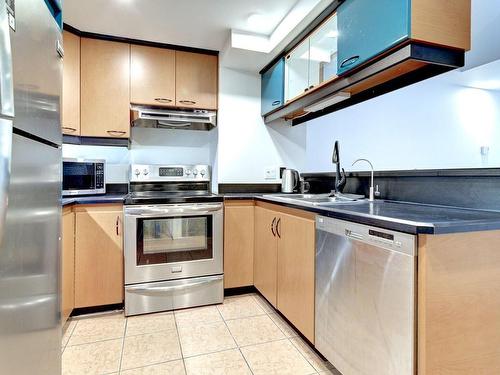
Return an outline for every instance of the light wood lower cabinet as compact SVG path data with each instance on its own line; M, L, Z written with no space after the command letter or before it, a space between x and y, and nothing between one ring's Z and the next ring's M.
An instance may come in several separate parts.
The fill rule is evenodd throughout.
M276 308L277 299L277 249L278 249L276 232L274 228L277 221L277 212L257 206L255 209L255 237L254 260L254 285L267 300Z
M314 343L315 279L315 226L314 215L307 212L259 202L255 209L254 285L270 303L282 313L310 342Z
M63 208L62 221L62 246L61 269L61 274L62 294L61 301L62 323L63 325L70 315L75 306L74 285L75 259L75 240L74 236L75 224L75 217L71 207Z
M254 201L236 201L225 204L224 217L224 288L232 288L250 286L254 284L253 278L254 246Z
M278 243L277 299L277 308L308 340L314 343L315 286L315 220L284 214L279 215L278 232L280 236Z
M97 205L93 206L75 206L76 227L75 242L75 307L79 308L122 303L124 286L123 267L122 205Z

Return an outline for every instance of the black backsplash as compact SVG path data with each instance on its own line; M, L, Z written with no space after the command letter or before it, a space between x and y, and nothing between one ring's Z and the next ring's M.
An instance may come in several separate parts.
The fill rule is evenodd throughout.
M380 195L379 199L459 207L500 211L500 169L496 168L480 169L429 170L413 171L398 171L376 172L374 184L379 186ZM347 182L344 193L362 194L368 197L370 182L370 174L366 172L355 173L347 173ZM333 189L335 177L333 173L301 174L311 185L310 193L326 193Z

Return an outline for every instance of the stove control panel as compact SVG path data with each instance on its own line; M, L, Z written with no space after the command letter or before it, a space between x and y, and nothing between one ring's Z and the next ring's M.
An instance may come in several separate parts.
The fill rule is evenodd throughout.
M130 182L143 182L147 181L154 182L183 181L189 182L192 181L210 181L210 166L206 165L152 165L135 164L131 165Z

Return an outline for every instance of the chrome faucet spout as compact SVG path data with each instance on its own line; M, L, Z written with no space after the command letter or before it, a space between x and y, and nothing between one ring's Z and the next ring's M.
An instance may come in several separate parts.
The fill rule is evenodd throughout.
M373 164L367 159L362 158L355 160L352 164L352 166L359 162L365 162L369 164L371 169L371 182L369 192L369 201L373 202L374 200L374 169Z

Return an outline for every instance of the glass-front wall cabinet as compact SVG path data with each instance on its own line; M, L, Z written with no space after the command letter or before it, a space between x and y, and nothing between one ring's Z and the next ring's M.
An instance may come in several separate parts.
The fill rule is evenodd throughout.
M318 29L301 43L286 56L285 63L285 99L287 102L310 90L324 82L337 77L337 42L338 38L337 15L333 14L330 18L325 21Z

